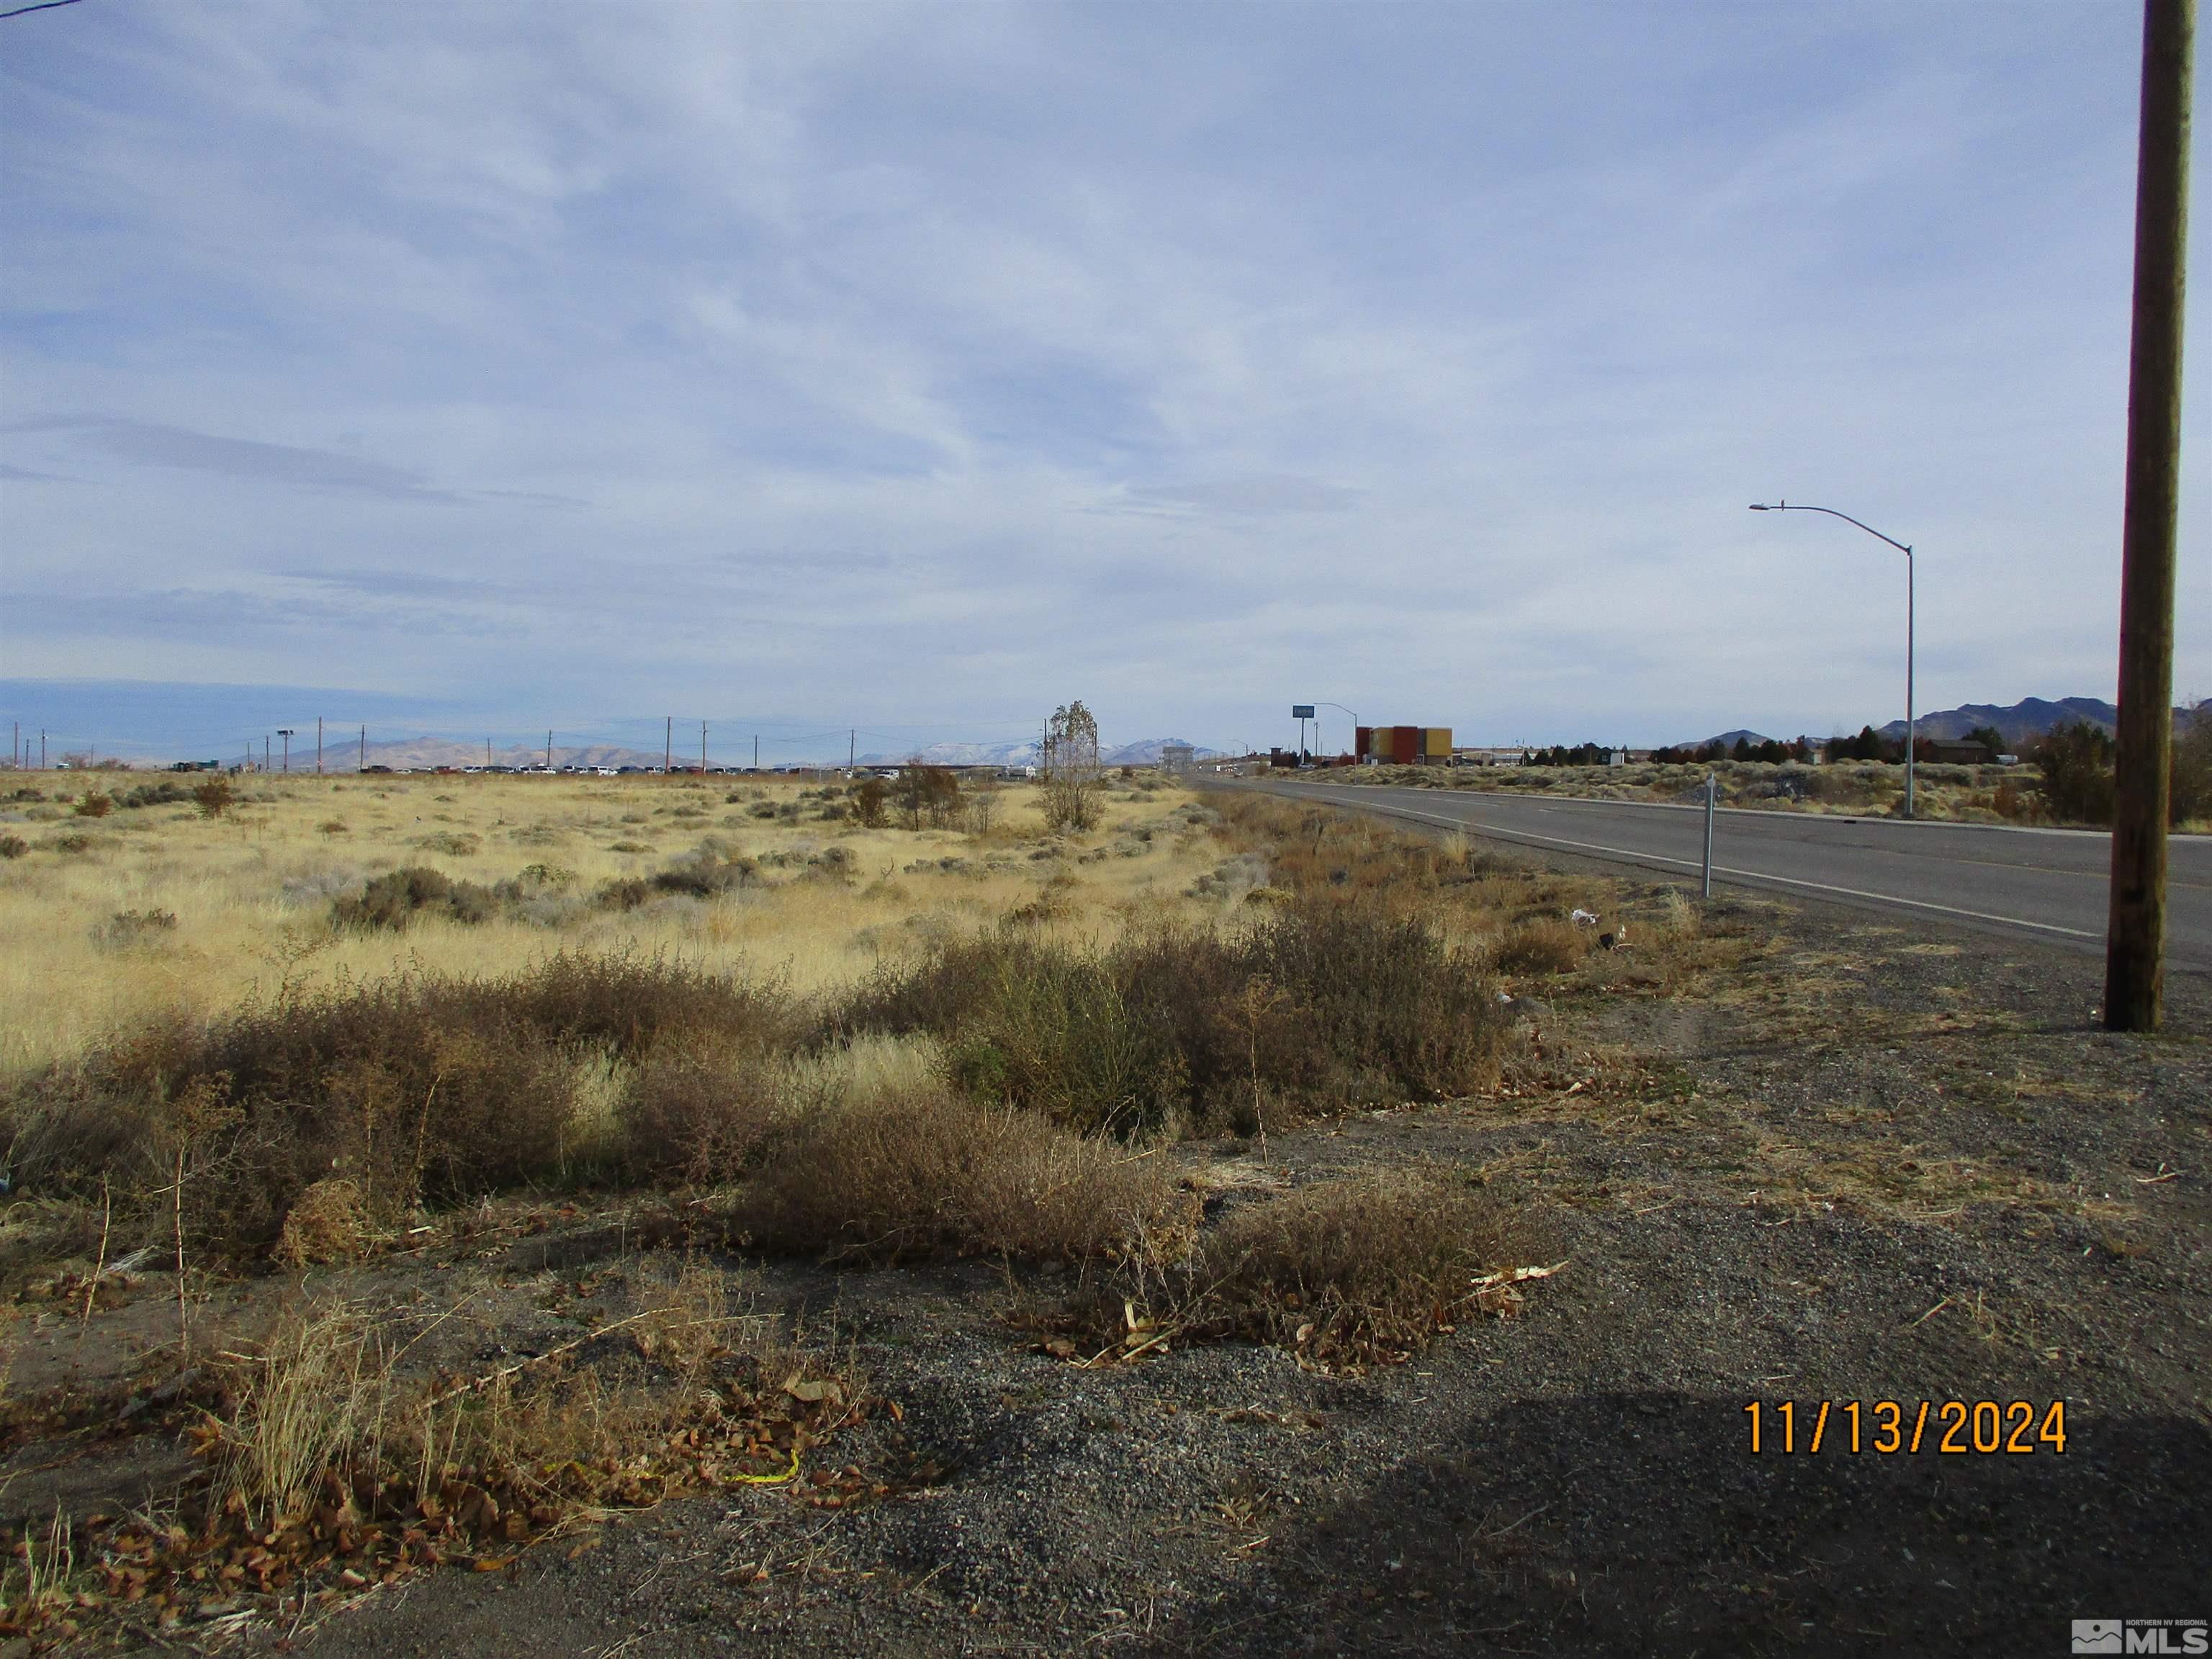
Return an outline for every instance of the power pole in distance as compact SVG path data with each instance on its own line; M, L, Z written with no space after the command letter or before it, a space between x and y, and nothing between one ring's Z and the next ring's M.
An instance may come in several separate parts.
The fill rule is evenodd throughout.
M2145 0L2121 608L2116 775L2104 1023L2114 1030L2155 1031L2161 1020L2171 758L2172 659L2178 510L2188 161L2194 0Z
M318 717L316 761L316 772L319 776L322 775L324 771L323 750L324 747L324 717Z
M664 776L669 773L672 766L672 715L667 717L665 732Z
M708 722L702 720L701 727L701 756L700 770L702 776L706 774L708 759Z
M366 734L365 722L360 730L359 748L357 757L357 772L365 772L366 767L365 753Z
M553 731L549 727L547 744L545 769L550 774L553 767Z

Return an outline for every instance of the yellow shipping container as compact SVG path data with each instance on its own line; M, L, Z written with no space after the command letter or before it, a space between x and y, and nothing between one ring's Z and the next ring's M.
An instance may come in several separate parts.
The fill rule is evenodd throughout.
M1452 756L1452 732L1450 728L1423 728L1421 734L1422 752L1424 759L1449 761Z

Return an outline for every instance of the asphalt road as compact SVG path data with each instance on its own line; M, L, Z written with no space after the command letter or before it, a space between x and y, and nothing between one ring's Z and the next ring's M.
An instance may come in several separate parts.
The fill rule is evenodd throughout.
M2028 937L2101 952L2105 941L2109 873L2109 837L2101 832L2025 829L1723 809L1715 814L1715 884L1767 889L2002 936ZM1698 878L1704 836L1702 806L1571 799L1458 790L1370 787L1271 780L1226 785L1370 810L1543 850ZM2170 841L2166 960L2169 971L2212 973L2212 837L2188 836Z

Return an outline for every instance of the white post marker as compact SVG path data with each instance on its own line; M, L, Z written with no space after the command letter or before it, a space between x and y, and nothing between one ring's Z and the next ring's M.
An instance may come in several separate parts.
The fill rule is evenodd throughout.
M1702 896L1708 900L1712 896L1712 884L1714 817L1717 790L1717 775L1709 772L1705 790L1702 884Z

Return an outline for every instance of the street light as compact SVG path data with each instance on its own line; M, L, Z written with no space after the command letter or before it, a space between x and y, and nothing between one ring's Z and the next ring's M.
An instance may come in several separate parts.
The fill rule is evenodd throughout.
M295 733L295 729L286 728L279 728L276 734L284 740L283 756L283 769L285 773L289 775L289 738Z
M1914 648L1915 607L1913 548L1887 536L1844 513L1823 507L1794 506L1783 501L1773 504L1750 503L1750 511L1812 511L1839 518L1903 552L1906 556L1908 574L1907 737L1905 760L1905 818L1912 819L1915 809L1915 753L1917 730L1914 711Z
M1337 708L1349 716L1355 728L1355 744L1358 721L1356 713L1343 705L1317 699L1314 706L1318 707L1329 707ZM1318 721L1316 725L1316 747L1319 747Z

